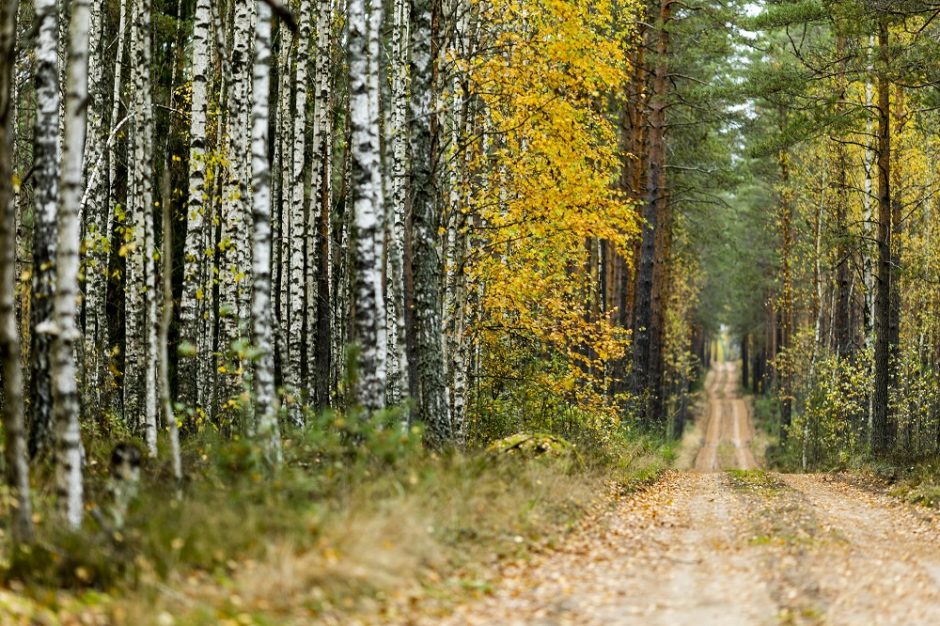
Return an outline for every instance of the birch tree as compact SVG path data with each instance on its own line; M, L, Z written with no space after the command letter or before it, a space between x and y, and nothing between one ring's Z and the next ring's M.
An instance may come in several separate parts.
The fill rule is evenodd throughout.
M64 146L61 189L62 193L58 224L57 267L54 345L52 365L55 425L56 429L56 491L62 516L72 529L81 527L83 512L81 442L79 423L80 408L74 346L81 337L76 320L79 294L79 257L81 238L81 220L79 214L83 185L82 169L87 118L89 33L91 26L91 0L73 0L69 31L64 132Z
M18 0L4 0L0 6L0 366L2 370L2 401L0 405L4 435L4 478L12 496L10 530L14 541L28 541L33 533L23 405L23 380L20 362L19 336L16 328L15 289L16 211L13 200L13 153L12 138L15 119L12 99L15 61L16 57L15 48Z
M308 323L308 377L314 378L312 383L308 382L307 388L313 390L314 401L319 408L328 404L333 350L332 329L332 252L331 245L333 234L331 227L332 171L331 165L333 148L331 119L333 91L332 86L333 69L331 40L333 0L317 0L314 111L310 171L312 204L310 210L311 216L316 215L317 225L313 227L313 216L308 231L308 262L317 269L307 273ZM309 362L309 355L315 355L315 362Z
M306 222L305 176L307 91L308 64L312 7L311 0L302 0L299 6L300 16L296 52L294 90L294 103L292 136L293 140L289 197L290 209L289 272L290 276L289 293L290 326L287 335L288 358L285 363L285 383L296 400L289 405L289 420L297 426L302 425L299 400L301 395L304 340L304 322L311 317L306 311L305 294L306 289L305 270L313 271L312 263L308 269L305 254L307 231L310 227Z
M178 376L181 401L191 407L197 406L197 391L202 382L199 377L198 362L206 356L200 353L198 337L201 329L202 314L206 298L205 254L206 222L206 166L208 86L211 24L211 0L197 0L193 24L192 90L190 128L189 178L183 283L183 288L180 305L180 337L190 350L185 350L179 362Z
M57 206L59 193L59 170L60 146L59 123L60 102L57 48L58 32L58 8L56 0L36 0L34 4L37 36L35 51L36 110L34 128L34 218L32 288L30 308L30 361L31 365L30 392L32 415L29 444L31 454L35 455L47 450L52 440L52 388L50 360L51 338L42 328L50 328L52 323L55 276Z
M109 226L107 222L105 187L101 170L108 143L108 133L105 126L104 87L104 63L102 42L103 18L103 0L93 0L91 10L91 23L89 36L88 81L89 104L88 109L88 136L83 165L85 186L80 209L85 221L84 296L83 370L87 389L86 405L100 406L102 381L100 363L105 347L103 329L105 322L102 307L106 295L109 240Z
M239 325L241 320L249 320L247 301L249 294L247 277L250 257L248 228L250 191L247 185L248 177L246 157L249 153L248 115L250 111L248 79L251 59L251 41L254 0L236 0L234 7L234 30L228 75L231 82L229 89L229 111L226 156L228 166L227 181L222 209L222 233L219 287L220 294L219 349L222 353L229 352L243 336ZM221 400L228 400L240 392L241 376L241 364L233 363L235 371L229 373L226 366Z
M277 93L276 125L274 147L274 174L272 178L272 192L277 210L273 218L277 226L273 231L275 302L277 313L275 336L275 348L283 379L289 378L286 370L289 366L288 332L291 313L290 303L291 281L290 265L291 227L291 168L286 165L292 162L292 137L293 123L291 119L293 74L290 70L293 38L289 30L282 26L278 28L279 48L279 57L277 61ZM294 400L289 389L286 398L290 402Z
M133 133L128 188L128 201L131 216L130 233L127 243L127 269L125 281L126 307L124 394L124 418L143 436L149 455L156 456L157 415L156 386L156 293L154 251L153 196L152 171L153 121L150 68L151 56L150 36L151 0L142 0L133 6L131 47L132 51L131 82L133 93Z
M405 331L404 249L405 227L405 215L407 199L407 160L408 138L407 116L408 106L408 6L405 0L394 0L391 41L391 58L389 66L391 89L391 113L389 117L389 132L391 147L391 173L389 179L390 200L387 205L386 225L388 246L387 257L387 283L386 296L388 351L388 382L386 386L387 402L393 406L399 404L408 388L407 379L408 368Z
M349 42L351 153L351 198L354 215L355 274L354 279L354 337L359 353L356 401L369 412L384 407L386 362L385 345L385 316L382 287L383 231L381 226L382 202L379 132L378 93L378 33L381 20L381 3L373 0L367 13L364 0L351 0L349 7Z
M258 437L268 463L275 467L280 464L282 455L277 414L277 398L275 394L272 331L274 314L271 305L271 216L270 169L268 157L270 68L271 60L271 28L272 14L270 5L263 0L259 0L256 5L257 15L254 34L253 99L251 114L252 128L252 185L254 192L252 204L253 264L252 328L255 348L254 381Z
M436 448L450 445L453 437L447 406L442 345L441 299L441 272L437 241L440 219L436 185L439 145L437 116L432 108L435 80L437 50L434 43L436 36L434 30L439 22L440 3L433 0L411 0L410 63L412 132L411 137L411 168L410 187L412 211L412 260L414 280L414 372L416 380L418 418L427 426L426 437L429 445Z

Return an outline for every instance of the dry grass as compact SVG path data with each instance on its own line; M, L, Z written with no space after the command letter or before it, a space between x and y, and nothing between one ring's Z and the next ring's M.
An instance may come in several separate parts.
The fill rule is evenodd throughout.
M236 624L385 623L421 604L424 610L445 612L458 599L487 588L493 581L497 564L555 544L588 511L604 504L634 481L648 479L665 466L663 451L651 445L635 444L593 466L548 459L529 461L481 457L440 459L421 456L386 469L364 470L355 478L339 480L328 496L313 502L304 495L312 476L299 474L272 496L251 480L219 490L211 483L176 510L141 510L139 539L133 579L116 579L92 595L32 585L16 595L26 608L18 609L25 623L44 610L47 623L166 625ZM0 623L16 623L0 601ZM165 502L148 502L143 507L165 507ZM101 546L82 547L94 553Z

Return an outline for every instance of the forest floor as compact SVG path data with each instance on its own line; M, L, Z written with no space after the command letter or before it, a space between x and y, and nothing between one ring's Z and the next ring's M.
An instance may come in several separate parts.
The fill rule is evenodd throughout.
M940 625L940 514L930 509L905 504L887 494L882 486L847 475L783 475L760 470L749 402L738 395L736 370L729 364L720 364L707 376L705 405L694 436L687 438L691 470L669 472L658 482L625 498L606 514L586 521L560 548L506 566L492 592L443 615L418 609L402 623L463 625L486 624L586 625L595 624L695 626L780 625Z

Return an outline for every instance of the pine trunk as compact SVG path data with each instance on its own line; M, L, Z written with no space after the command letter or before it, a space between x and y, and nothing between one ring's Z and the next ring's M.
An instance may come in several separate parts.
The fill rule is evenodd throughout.
M671 230L666 180L665 118L668 93L668 66L669 38L667 26L671 18L672 0L661 0L659 8L658 24L655 30L657 54L653 71L652 91L649 101L648 167L640 259L637 274L637 289L635 305L633 392L643 400L643 413L648 423L662 426L664 417L662 413L662 347L666 296L667 266Z
M780 247L781 269L781 292L779 296L779 308L776 331L777 337L774 355L789 349L792 332L793 314L793 260L794 249L793 194L790 188L790 155L784 151L779 154L779 163L781 180L780 207L781 241ZM777 372L780 387L781 403L781 417L780 440L786 441L792 421L792 393L791 382L793 373L785 366L783 371Z

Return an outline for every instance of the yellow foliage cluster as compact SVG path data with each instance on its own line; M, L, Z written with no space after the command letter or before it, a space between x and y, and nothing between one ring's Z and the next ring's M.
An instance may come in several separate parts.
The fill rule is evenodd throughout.
M482 53L464 60L472 97L478 102L481 131L473 140L469 165L471 185L466 195L474 238L467 269L470 282L480 290L476 335L493 361L518 363L520 359L554 361L556 366L543 371L541 380L528 381L592 410L605 404L601 397L609 362L624 357L627 337L603 315L590 315L597 277L589 262L592 242L605 241L628 258L627 247L639 229L635 206L614 186L624 159L613 114L625 96L638 6L635 2L548 0L495 0L477 5L494 38L481 46ZM518 352L507 360L507 350Z

